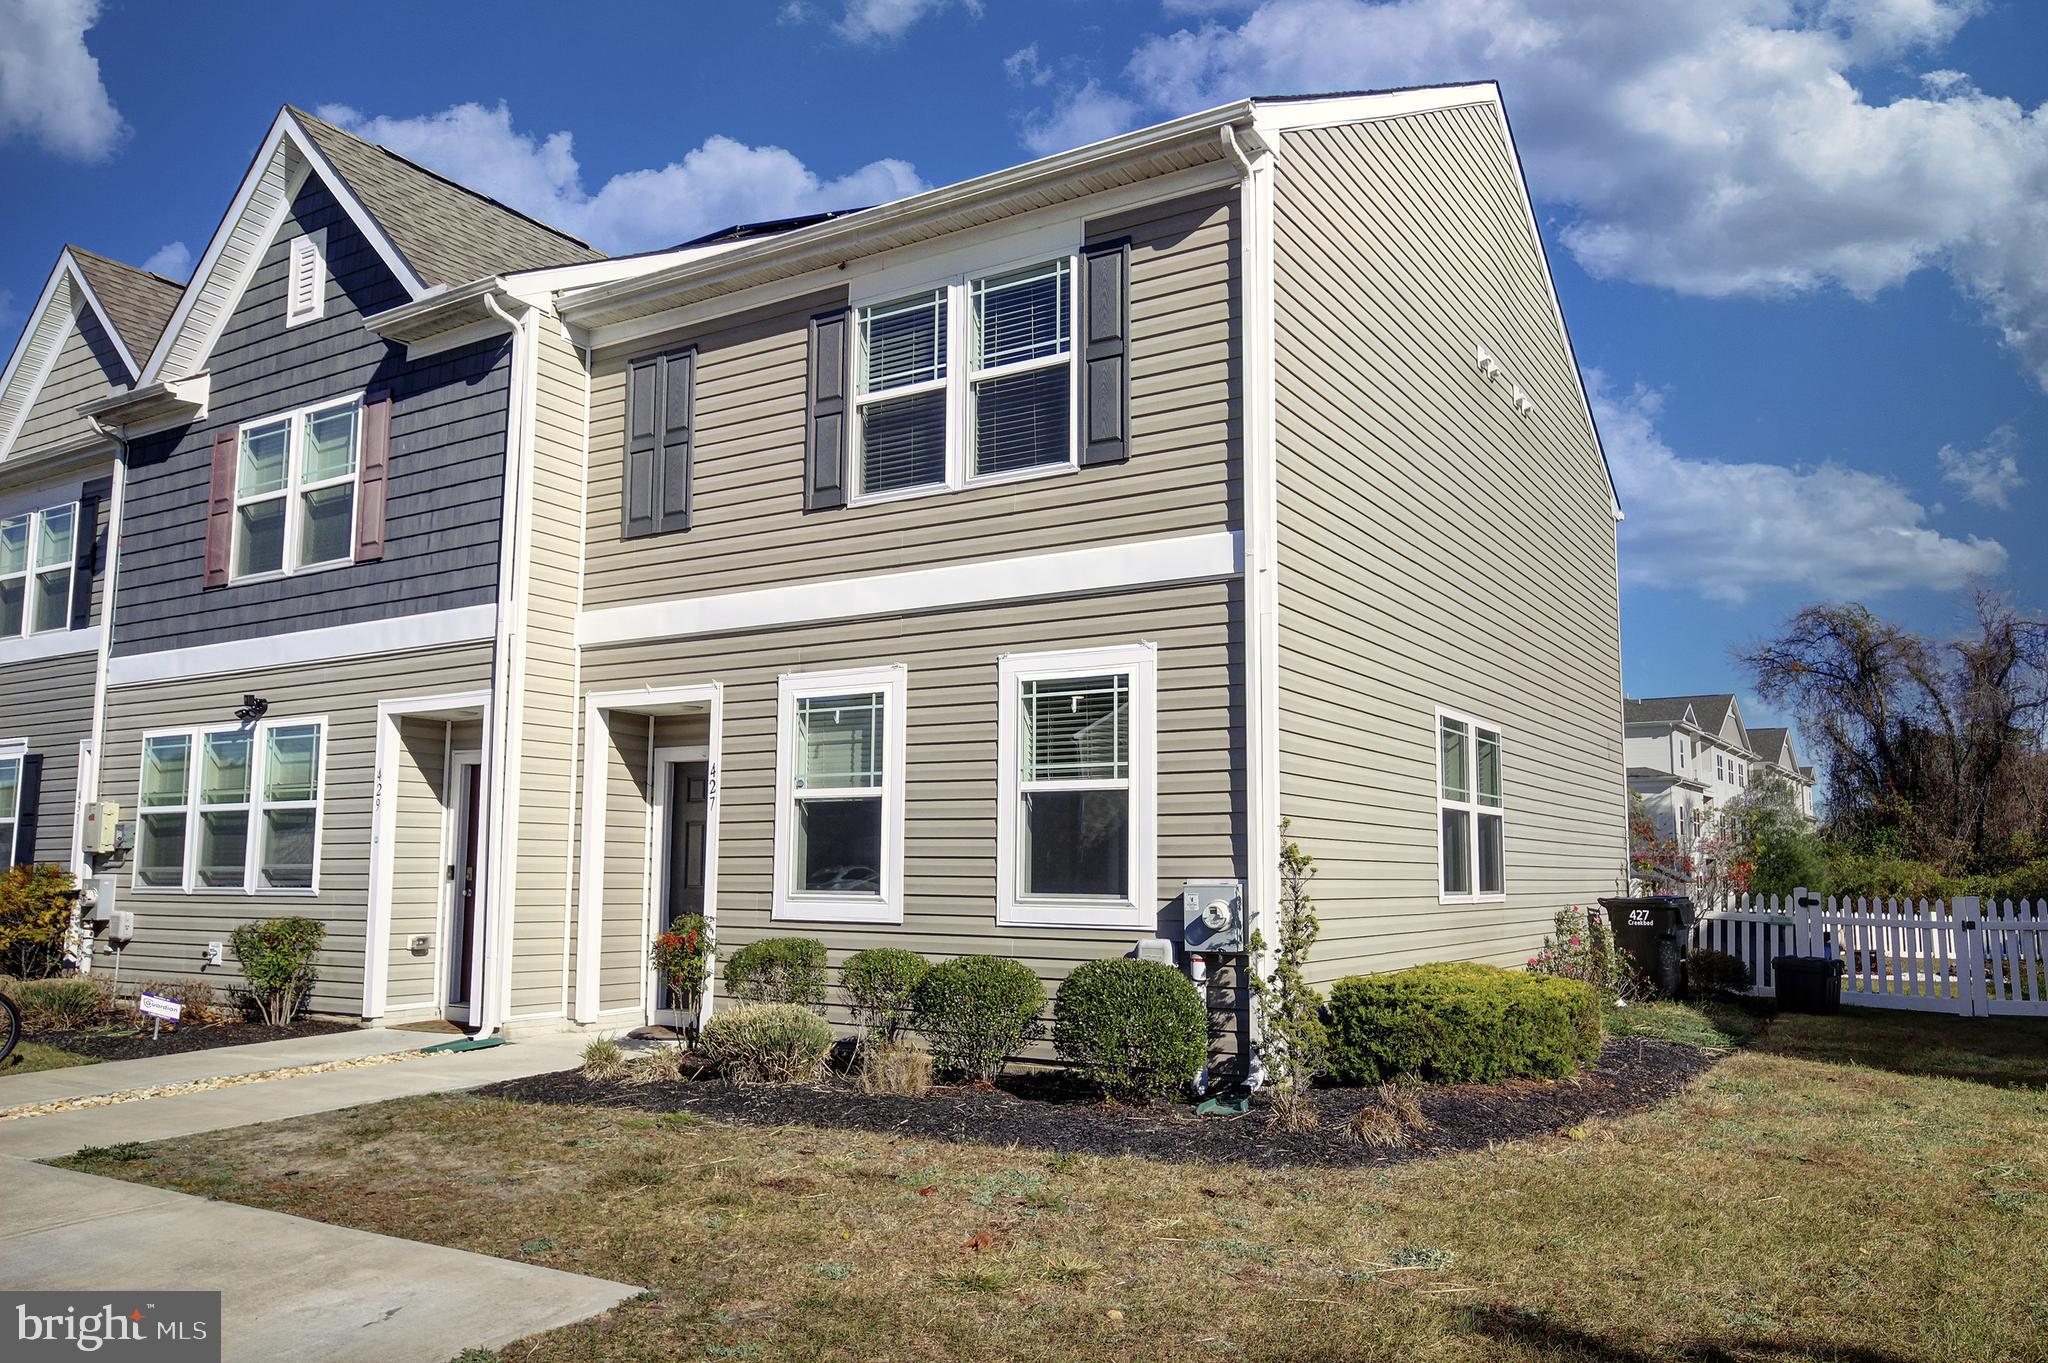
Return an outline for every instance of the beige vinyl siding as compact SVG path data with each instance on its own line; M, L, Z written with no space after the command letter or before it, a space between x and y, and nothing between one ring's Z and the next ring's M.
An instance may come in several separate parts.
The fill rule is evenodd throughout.
M592 371L587 606L727 592L1231 529L1239 523L1233 295L1235 194L1217 190L1118 215L1089 227L1090 236L1131 235L1131 351L1132 459L1126 464L874 505L807 514L802 510L808 318L845 301L842 289L599 356ZM626 363L632 358L686 344L698 346L692 530L622 541L620 508Z
M394 1011L430 1006L436 1002L435 973L441 959L438 949L447 860L448 724L443 720L406 718L399 720L393 833L387 1009ZM414 936L426 936L428 951L415 955L410 945Z
M578 719L574 631L581 587L582 518L586 384L580 357L545 318L531 330L536 342L532 456L532 517L522 667L521 725L511 969L510 1014L515 1017L564 1015L575 813L574 759Z
M91 739L97 654L86 652L6 665L0 692L0 740L25 739L27 754L41 757L39 794L32 811L24 801L21 814L35 818L33 859L70 867L74 849L74 824L79 766L79 743Z
M227 965L203 971L197 966L206 942L223 941L242 922L297 914L320 919L328 930L312 1007L318 1012L360 1015L378 700L485 690L491 675L491 645L479 644L290 667L266 667L253 647L250 671L109 689L101 780L102 798L120 803L124 822L135 817L142 736L147 731L232 722L245 693L267 698L269 719L327 718L317 894L147 891L135 888L127 855L109 864L119 877L122 906L136 914L136 937L124 955L124 971L163 976L202 974L226 986L240 979L230 954Z
M90 309L80 302L55 360L27 412L8 458L16 459L97 439L97 434L75 410L78 406L124 388L129 380L113 343Z
M1555 909L1613 891L1626 859L1615 540L1608 481L1578 394L1497 110L1482 106L1286 135L1276 183L1277 434L1281 634L1281 798L1295 837L1320 865L1314 892L1324 929L1313 972L1319 977L1460 957L1518 965L1540 941ZM1435 706L1498 722L1505 737L1506 902L1438 903ZM1490 390L1473 368L1478 344L1499 357L1505 380ZM1537 406L1528 419L1513 411L1505 381L1520 382Z
M937 958L985 951L1024 960L1052 985L1083 960L1127 954L1143 931L1005 927L996 924L996 836L998 660L1006 653L1154 642L1159 650L1158 888L1167 935L1178 936L1178 889L1185 879L1243 876L1241 671L1235 650L1242 631L1241 592L1228 581L1050 602L991 605L964 611L586 650L583 682L591 691L720 681L724 698L720 790L717 931L721 956L764 935L806 935L825 941L835 965L851 950L878 945L910 947ZM782 673L894 665L908 668L904 922L877 926L771 920L777 680ZM607 845L606 928L631 916L611 903L614 893L630 892L640 911L641 807L612 805Z

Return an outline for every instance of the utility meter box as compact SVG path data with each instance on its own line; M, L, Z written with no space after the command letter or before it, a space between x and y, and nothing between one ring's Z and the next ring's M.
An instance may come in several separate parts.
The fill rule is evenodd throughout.
M107 923L115 911L117 898L117 878L110 875L91 877L87 883L92 892L88 920L95 923Z
M108 855L119 849L119 805L113 802L88 802L84 814L84 833L85 849L89 854Z
M108 918L107 937L112 942L125 943L133 939L134 931L134 912L123 910L114 910Z
M1184 911L1183 945L1192 954L1241 954L1247 950L1243 884L1236 880L1192 880L1185 883L1182 896Z

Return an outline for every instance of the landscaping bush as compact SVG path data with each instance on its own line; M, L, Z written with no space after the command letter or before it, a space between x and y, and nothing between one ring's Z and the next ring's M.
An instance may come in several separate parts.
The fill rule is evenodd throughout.
M100 977L58 976L40 979L5 983L4 989L20 1009L23 1031L30 1034L56 1030L75 1030L92 1026L102 1021L111 1010L111 987Z
M738 1002L758 1004L787 1004L814 1009L823 1004L826 992L826 949L821 942L808 938L787 937L762 939L736 950L726 964L725 977L727 989Z
M864 1040L878 1043L896 1039L911 1022L916 988L930 969L930 963L916 952L897 948L870 948L853 953L841 967L841 985Z
M619 1077L625 1072L627 1065L624 1049L617 1040L609 1036L601 1036L588 1041L582 1051L581 1072L584 1078L594 1081L606 1081Z
M1045 1005L1044 988L1029 968L1012 959L972 954L930 968L913 993L916 1027L927 1039L939 1068L988 1081L1000 1072L1006 1058L1039 1035L1038 1017Z
M1076 968L1059 987L1054 1004L1053 1045L1057 1055L1111 1095L1152 1098L1169 1096L1196 1078L1207 1058L1207 1013L1195 986L1178 970L1160 962L1118 958L1088 962Z
M1610 921L1603 910L1589 914L1583 907L1574 906L1556 911L1553 924L1553 936L1546 938L1540 951L1528 961L1529 972L1582 981L1609 999L1630 999L1646 992L1630 957L1616 945Z
M63 950L71 927L76 896L76 881L58 866L22 864L11 867L0 877L0 969L20 980L37 979L55 974L64 967Z
M181 1004L180 1026L204 1026L223 1012L218 992L210 981L199 979L142 980L137 995L147 993Z
M264 1022L275 1027L291 1024L319 978L314 961L324 942L325 928L319 921L304 917L284 917L240 925L231 934L231 947L246 981L249 1001Z
M928 1049L916 1036L905 1035L897 1038L877 1041L862 1047L856 1071L856 1084L863 1092L903 1096L921 1096L930 1089L934 1061Z
M1720 951L1708 949L1693 949L1687 955L1687 972L1692 991L1701 994L1747 994L1753 977L1750 968L1737 957Z
M820 1016L804 1007L792 1004L743 1004L715 1014L704 1026L700 1040L701 1051L727 1081L735 1084L804 1082L818 1077L833 1043L832 1029Z
M1576 980L1514 972L1475 963L1435 963L1381 975L1351 977L1336 982L1330 995L1332 1075L1342 1084L1380 1083L1406 1074L1437 1082L1496 1082L1515 1077L1567 1078L1598 1057L1602 1032L1599 995L1591 986Z

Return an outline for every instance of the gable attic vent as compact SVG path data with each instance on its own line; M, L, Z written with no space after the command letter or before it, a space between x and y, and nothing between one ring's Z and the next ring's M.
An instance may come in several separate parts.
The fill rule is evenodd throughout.
M290 250L286 325L292 326L321 317L324 312L327 276L323 245L324 230L292 239Z

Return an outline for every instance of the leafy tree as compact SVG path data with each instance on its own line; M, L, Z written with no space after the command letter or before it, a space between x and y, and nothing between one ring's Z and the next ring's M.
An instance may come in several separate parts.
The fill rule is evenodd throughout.
M1255 931L1249 944L1253 963L1249 973L1252 993L1261 1017L1260 1057L1265 1067L1277 1124L1288 1130L1312 1130L1318 1119L1309 1091L1328 1064L1328 1036L1321 1018L1323 998L1306 978L1307 957L1320 931L1308 885L1317 872L1313 858L1285 836L1292 822L1283 819L1280 896L1270 972L1262 975L1257 967L1268 946L1262 933Z

